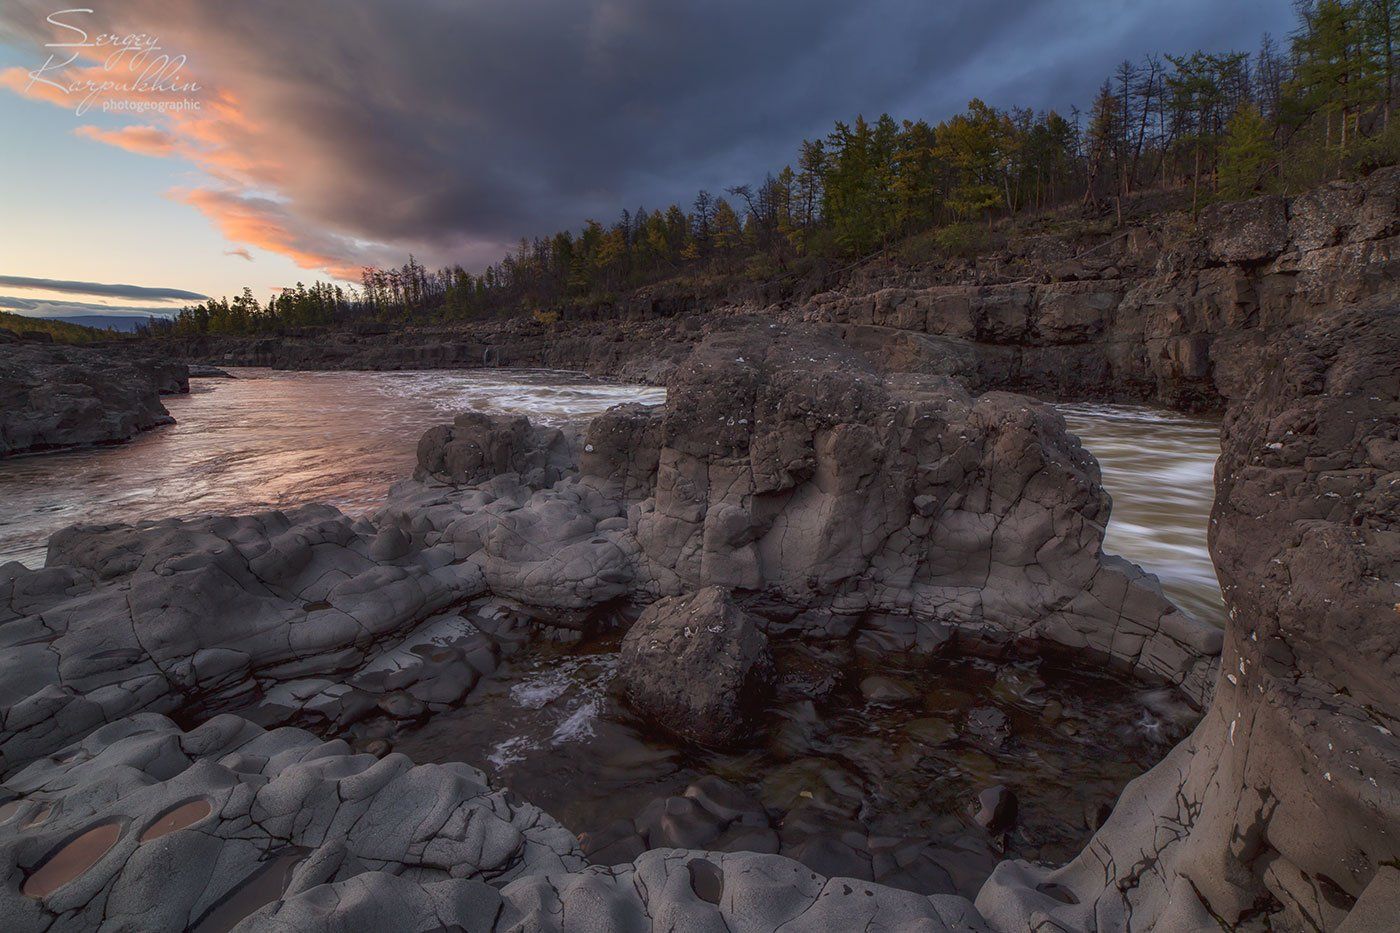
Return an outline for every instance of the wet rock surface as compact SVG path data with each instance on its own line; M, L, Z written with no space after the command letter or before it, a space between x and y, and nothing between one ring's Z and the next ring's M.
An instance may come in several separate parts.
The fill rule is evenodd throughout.
M947 658L892 672L888 662L863 661L847 642L818 645L796 638L775 638L771 645L778 674L774 695L743 741L725 749L703 749L654 729L625 703L615 682L617 635L564 644L525 643L479 684L468 705L395 730L392 746L415 760L472 762L579 833L584 851L594 863L617 864L658 846L773 852L799 859L821 873L850 874L921 893L975 894L997 860L1009 854L1059 863L1079 851L1125 784L1151 766L1195 720L1189 713L1176 720L1156 715L1157 692L1106 674L1092 676L1048 662L994 662L973 658ZM1022 814L1013 832L1000 825L991 835L978 827L972 807L982 789L999 782L1018 790ZM960 725L977 708L996 710L1005 726L1002 744L989 750ZM875 675L900 683L912 701L894 706L865 699L861 687Z
M188 373L185 364L118 351L27 341L0 342L0 457L39 450L128 440L139 432L173 421L159 399L159 395L188 391Z

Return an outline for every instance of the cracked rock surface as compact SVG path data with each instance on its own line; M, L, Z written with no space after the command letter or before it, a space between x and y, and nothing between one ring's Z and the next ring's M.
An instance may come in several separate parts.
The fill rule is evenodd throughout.
M411 890L445 890L460 915L481 926L480 906L497 895L483 881L499 886L522 876L578 871L585 863L571 834L546 814L489 786L481 773L464 764L416 766L403 755L354 755L342 741L324 742L299 729L264 730L236 716L218 716L185 733L161 715L139 714L96 730L58 756L41 758L5 782L14 797L0 829L0 928L10 931L96 929L178 929L239 919L268 903L286 897L315 917L338 887L345 901L398 885ZM43 898L21 890L48 862L62 862L65 846L90 826L116 827L84 871L58 873L52 890ZM160 820L193 803L187 825L165 832ZM347 909L342 915L350 930L361 915ZM393 914L395 927L413 915Z
M993 653L1047 646L1097 656L1139 676L1173 684L1202 703L1213 680L1221 633L1170 604L1152 576L1100 549L1110 506L1095 465L1052 408L1006 392L973 396L951 378L884 374L827 328L791 329L753 318L707 338L677 370L666 407L622 406L592 421L583 436L579 470L546 487L515 470L474 485L403 484L382 517L433 548L449 545L457 560L479 562L491 593L518 601L560 624L612 599L651 601L718 585L767 621L768 630L832 638L872 628L885 650L930 651L959 646ZM471 450L489 449L505 431L518 447L527 430L477 428ZM441 476L438 435L420 450L420 476ZM545 454L516 452L501 461L541 462Z
M46 568L32 571L15 562L0 567L0 770L6 771L65 746L99 726L136 712L192 712L217 701L255 700L264 689L357 669L418 623L483 589L478 568L454 565L447 550L416 547L393 528L379 531L366 521L351 521L329 506L309 506L289 512L69 528L51 538ZM343 687L322 699L332 703L350 695Z

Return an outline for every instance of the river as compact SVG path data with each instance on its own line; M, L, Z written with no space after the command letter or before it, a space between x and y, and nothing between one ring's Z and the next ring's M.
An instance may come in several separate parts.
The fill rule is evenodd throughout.
M622 402L663 402L664 389L603 383L579 374L537 371L303 372L239 369L233 379L194 379L190 394L164 399L177 424L144 433L129 443L0 460L0 560L41 566L47 537L66 525L83 522L133 521L193 513L238 512L324 500L351 513L369 510L381 502L390 484L412 473L418 436L427 428L467 409L524 413L540 424L583 419ZM1069 425L1101 463L1104 483L1115 500L1104 549L1131 559L1159 576L1168 595L1194 614L1220 623L1220 594L1205 545L1214 460L1218 452L1218 424L1211 420L1136 406L1070 405L1060 407Z
M581 374L537 371L297 372L239 368L232 379L192 379L190 393L162 399L178 423L143 433L129 443L0 460L0 563L17 559L34 568L42 564L47 537L71 523L133 521L199 513L240 513L267 507L284 508L320 500L352 513L370 510L382 502L391 484L413 473L418 439L426 429L468 409L527 414L536 423L553 424L594 415L622 402L661 402L666 397L663 389L602 383Z

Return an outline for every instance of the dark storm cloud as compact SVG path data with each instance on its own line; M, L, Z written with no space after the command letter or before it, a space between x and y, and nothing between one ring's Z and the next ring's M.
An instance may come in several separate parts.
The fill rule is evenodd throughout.
M0 275L0 285L21 288L28 288L67 293L112 297L137 298L152 300L205 300L208 296L185 290L118 284L109 284L4 275ZM7 301L17 302L28 300L11 298Z
M230 230L222 211L239 204L239 240L302 256L302 263L357 265L380 244L481 263L518 237L614 216L621 209L689 201L695 192L753 180L793 159L798 142L858 113L942 119L978 95L999 106L1082 107L1119 61L1152 52L1256 47L1261 31L1286 32L1291 16L1283 0L1026 0L874 0L792 0L661 3L654 0L479 0L473 3L331 2L184 3L132 0L98 11L126 30L158 33L164 45L189 55L190 69L236 101L239 118L166 127L214 147L185 147L224 187L200 207ZM4 18L13 33L42 23L50 3L26 0ZM276 202L250 199L251 192L272 192Z

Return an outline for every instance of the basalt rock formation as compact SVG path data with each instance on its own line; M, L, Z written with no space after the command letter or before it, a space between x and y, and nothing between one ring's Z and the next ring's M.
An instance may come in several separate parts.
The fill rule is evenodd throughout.
M1282 929L1381 929L1347 920L1353 909L1363 916L1400 894L1393 866L1400 853L1400 742L1397 738L1400 589L1400 311L1385 305L1293 330L1267 348L1251 393L1232 408L1225 422L1210 540L1230 614L1215 703L1190 737L1122 794L1112 816L1077 860L1055 871L1004 862L976 901L992 925L1004 929L1204 929L1264 917Z
M579 472L545 488L514 471L471 486L411 486L398 491L384 517L432 547L450 546L457 560L479 562L489 590L563 624L612 599L654 600L719 585L769 620L769 631L861 638L886 650L933 652L957 646L995 653L1045 646L1096 654L1138 675L1180 685L1187 696L1203 702L1212 681L1220 634L1171 605L1149 574L1100 550L1110 502L1097 484L1096 467L1051 408L1002 392L973 397L952 380L906 374L889 378L830 332L738 319L700 345L672 377L666 409L625 406L594 420L584 436ZM548 457L517 449L530 434L522 427L477 421L451 429L476 463L482 450L500 450L497 462L527 466ZM440 429L420 449L420 475L443 477Z
M1357 182L1335 182L1298 197L1274 196L1205 208L1195 224L1175 215L1132 227L1088 247L1063 238L1030 238L1005 254L987 258L976 282L918 281L919 276L880 268L803 306L804 320L839 323L853 342L887 347L892 367L926 367L951 345L961 349L964 369L980 385L1017 389L1060 399L1081 397L1153 401L1176 408L1213 409L1248 392L1260 360L1275 335L1377 296L1393 296L1400 273L1400 169L1389 167Z
M1092 462L1050 408L997 392L975 399L946 379L885 379L835 338L755 323L702 345L677 375L666 411L624 406L593 422L583 440L580 468L556 479L567 443L558 430L531 428L523 418L468 417L424 437L419 471L431 482L406 484L376 523L315 505L285 513L70 528L51 539L46 568L0 567L0 769L52 752L103 723L137 712L219 707L246 695L342 724L373 705L408 719L465 695L486 665L470 647L439 663L430 656L383 661L389 647L444 610L491 594L555 625L576 625L603 605L623 599L643 603L719 585L766 618L770 631L857 638L878 650L930 653L958 646L996 654L1048 645L1093 654L1141 676L1174 684L1199 703L1210 689L1220 634L1170 605L1148 574L1100 550L1109 505Z
M371 929L572 930L646 930L654 924L689 930L753 928L978 931L987 929L966 899L945 895L929 897L852 879L827 879L794 861L774 855L657 849L619 867L587 866L571 834L546 815L502 790L492 790L476 770L462 764L415 766L402 756L353 755L342 742L322 742L300 729L264 730L236 716L219 716L186 733L157 715L140 715L99 729L56 760L40 759L6 783L18 795L0 805L0 924L17 933L63 929L206 929L350 931Z
M145 713L96 729L57 760L41 758L5 782L12 793L0 831L0 928L17 933L50 929L226 929L263 905L340 883L351 892L401 886L410 905L416 899L451 903L469 927L480 928L500 911L501 897L485 880L500 886L520 877L582 870L586 864L571 833L537 809L489 786L482 774L463 764L416 766L402 755L353 755L343 741L324 742L297 728L268 731L235 716L218 716L185 733L161 716ZM312 916L336 904L328 887L301 906ZM356 911L344 909L341 929L355 929ZM394 927L405 928L401 905L395 905Z
M1400 573L1400 318L1391 305L1334 313L1319 291L1298 287L1312 323L1210 335L1207 374L1177 382L1170 367L1139 373L1159 393L1200 390L1237 399L1225 421L1211 542L1231 616L1222 636L1173 608L1143 571L1101 552L1108 505L1093 463L1051 409L1018 395L966 389L983 364L984 341L919 342L937 374L902 372L889 340L840 322L799 326L736 317L715 328L673 371L666 407L622 406L595 420L578 439L518 420L466 417L424 439L418 480L403 483L379 517L352 520L323 505L278 514L73 528L53 538L46 568L0 567L0 770L18 799L0 803L0 919L18 930L245 922L244 930L449 925L487 929L648 928L1026 930L1202 929L1256 922L1283 928L1345 929L1395 902L1400 751L1396 744L1396 583ZM866 653L1069 651L1170 684L1209 708L1193 734L1128 789L1083 854L1059 870L1005 861L972 903L818 873L777 855L659 848L614 865L583 866L583 850L556 822L463 766L414 766L401 755L361 755L298 729L265 729L223 711L335 733L370 714L409 720L463 701L524 614L558 627L584 626L600 607L689 595L719 586L774 635L851 639ZM1314 222L1296 202L1261 202L1231 221L1232 236L1210 245L1224 264L1274 269L1317 223L1346 241L1314 247L1386 275L1374 177L1345 215ZM726 805L704 789L637 818L628 831L687 844L685 814Z
M45 569L31 571L16 562L0 567L0 771L64 747L102 724L139 712L171 712L281 688L289 704L319 706L330 719L343 718L342 705L374 705L393 689L372 697L310 678L355 669L434 613L482 591L481 572L473 567L452 567L449 552L416 546L393 527L379 532L366 521L352 522L328 506L311 506L288 513L153 522L135 526L77 526L53 536ZM313 686L332 688L323 697Z
M119 352L30 341L0 341L0 457L36 450L128 440L142 430L174 422L160 401L159 395L189 391L186 365L152 357L134 356Z

